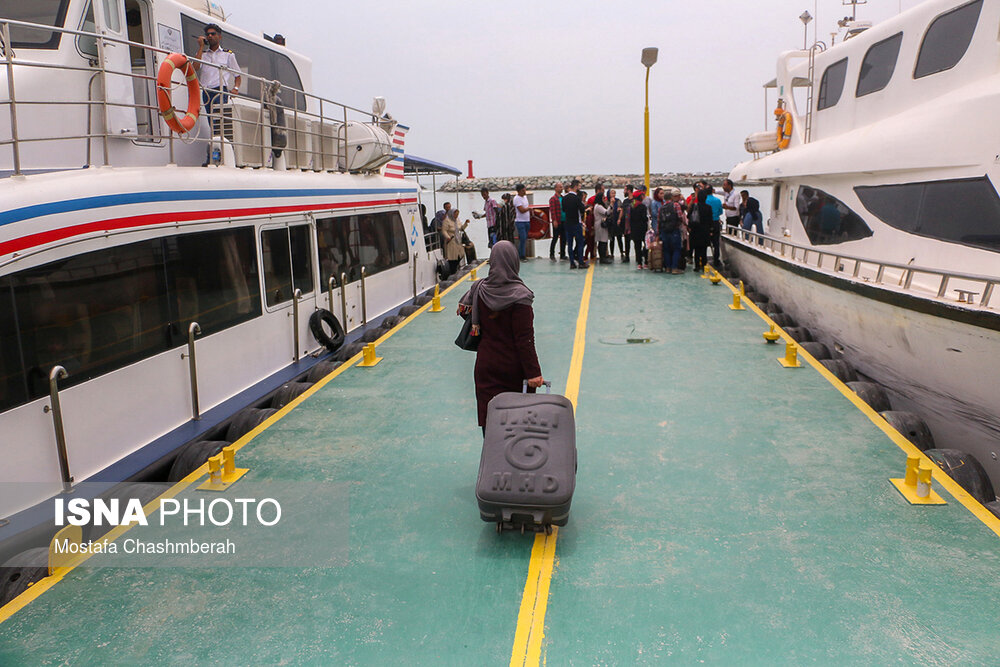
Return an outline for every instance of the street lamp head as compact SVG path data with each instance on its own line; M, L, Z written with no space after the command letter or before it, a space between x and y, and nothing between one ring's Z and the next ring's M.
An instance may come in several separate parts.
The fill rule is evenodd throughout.
M809 23L813 18L808 11L804 11L799 17L799 18L803 23L805 25Z
M658 48L654 47L647 47L642 50L642 54L641 61L644 66L648 68L649 67L656 63L658 54Z

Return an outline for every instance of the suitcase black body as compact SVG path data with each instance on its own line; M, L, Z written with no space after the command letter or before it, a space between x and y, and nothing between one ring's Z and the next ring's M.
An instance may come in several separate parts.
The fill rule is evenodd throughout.
M484 521L496 523L498 531L517 528L548 532L552 525L563 526L567 523L575 482L577 459L575 440L575 422L572 404L566 397L553 394L533 394L509 392L497 395L489 403L484 441L476 490L481 517Z

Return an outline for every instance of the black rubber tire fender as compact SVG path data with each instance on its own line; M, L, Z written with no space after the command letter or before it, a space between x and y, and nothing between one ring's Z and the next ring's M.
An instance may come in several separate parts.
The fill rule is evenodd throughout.
M783 313L768 314L772 321L778 326L783 328L788 327L794 327L795 322L788 314Z
M361 352L364 346L362 343L355 342L344 346L337 354L335 358L338 361L344 362Z
M342 361L323 361L318 363L310 369L306 379L310 382L313 383L317 382L331 373L337 368L342 365Z
M935 448L934 438L928 426L919 416L911 412L890 410L881 412L881 416L901 434L922 451Z
M313 385L309 382L291 382L285 384L276 391L273 395L270 407L276 409L281 409L298 396L302 394Z
M883 387L875 383L860 381L851 381L846 383L860 398L874 410L881 413L892 409L888 396Z
M783 327L785 332L797 342L801 343L804 342L812 342L813 338L810 330L805 327Z
M326 309L316 309L309 318L309 328L315 339L329 351L335 352L343 345L345 338L345 331L336 316ZM332 333L326 333L328 327Z
M777 304L770 303L764 308L763 308L768 316L773 318L774 315L783 314L783 310Z
M832 354L825 344L818 342L802 342L798 345L816 359L819 360L832 359Z
M995 516L1000 519L1000 500L995 500L993 501L984 503L984 507L988 510Z
M432 298L430 295L421 295L415 300L415 304L418 308L423 306L431 302Z
M229 442L234 442L244 435L252 430L276 412L274 408L246 408L239 412L231 419L226 438Z
M173 483L178 482L205 463L209 458L220 453L222 449L231 443L227 441L219 441L199 440L187 444L179 451L168 474L167 481Z
M843 383L858 381L857 375L853 368L845 361L841 359L827 359L819 361L823 366Z
M384 331L378 328L373 328L364 332L360 340L366 343L373 342L379 338L384 335Z
M33 584L48 576L48 547L36 547L19 553L0 566L0 607L5 605L25 591Z
M401 307L399 311L399 315L404 318L408 317L416 312L420 307L414 304Z
M755 291L747 290L746 293L746 298L751 301L759 307L766 310L769 303L768 297Z
M931 448L924 451L942 470L979 502L984 504L996 500L996 496L992 485L983 467L977 459L969 453L954 449L935 449Z
M394 316L389 316L383 319L379 326L385 331L391 330L396 327L399 323L403 321L404 317L400 316L392 315Z

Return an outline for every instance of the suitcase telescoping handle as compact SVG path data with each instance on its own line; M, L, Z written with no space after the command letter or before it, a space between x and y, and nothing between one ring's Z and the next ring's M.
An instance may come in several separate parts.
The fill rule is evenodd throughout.
M552 384L551 381L543 381L543 384L546 388L546 393L549 394L551 393L551 388ZM522 393L527 393L528 384L527 380L524 380L523 383Z

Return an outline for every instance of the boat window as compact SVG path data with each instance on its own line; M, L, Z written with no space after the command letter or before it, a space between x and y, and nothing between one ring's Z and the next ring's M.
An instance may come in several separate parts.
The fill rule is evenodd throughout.
M9 280L0 278L0 410L26 402L27 398L26 389L19 351L12 287Z
M983 4L982 0L975 0L938 16L931 22L922 40L913 76L916 79L947 70L955 66L966 53L976 28Z
M839 200L826 192L807 186L799 186L796 198L796 206L800 219L812 245L829 245L847 242L871 236L873 232L860 217Z
M821 81L817 98L817 110L821 110L832 107L837 104L840 98L845 84L848 60L845 58L830 65L824 72Z
M887 224L900 230L932 238L1000 251L1000 198L988 177L877 186L857 186L855 191L862 203L869 211Z
M259 287L253 227L247 227L240 229L186 234L165 239L164 248L173 321L178 323L174 333L180 337L175 343L186 342L188 327L192 321L199 324L203 336L217 332L261 314Z
M79 255L15 274L12 278L17 319L29 399L47 395L49 373L55 364L65 367L70 377L61 384L73 385L168 349L169 313L160 238Z
M79 30L90 34L86 35L77 35L77 47L82 54L96 58L98 55L98 51L95 34L96 30L94 11L92 3L88 2L86 11Z
M63 28L69 0L0 0L0 17L12 20ZM58 49L61 32L17 26L11 26L10 30L12 46L16 49Z
M310 241L310 230L309 225L299 225L289 228L290 242L290 250L292 259L293 279L293 288L301 290L304 295L313 291L312 256Z
M265 230L261 232L261 249L263 265L266 305L271 306L292 300L291 261L288 232L287 228Z
M897 33L891 37L876 43L869 48L862 62L859 78L855 96L860 97L884 89L888 84L894 71L902 38L902 33Z
M391 211L317 220L317 240L319 261L323 285L332 274L339 286L341 273L346 273L348 282L360 280L360 267L365 266L366 276L370 276L390 268L408 263L409 247L402 219L398 211Z
M294 64L288 56L276 50L282 48L276 46L272 49L231 34L224 32L221 43L223 48L232 50L243 72L258 77L270 80L278 80L284 86L302 90L302 82ZM197 37L204 34L205 23L182 14L181 20L185 51L189 55L195 55L198 50ZM282 101L285 106L306 110L306 99L301 95L282 94ZM253 99L260 99L261 92L259 82L248 78L241 93Z

